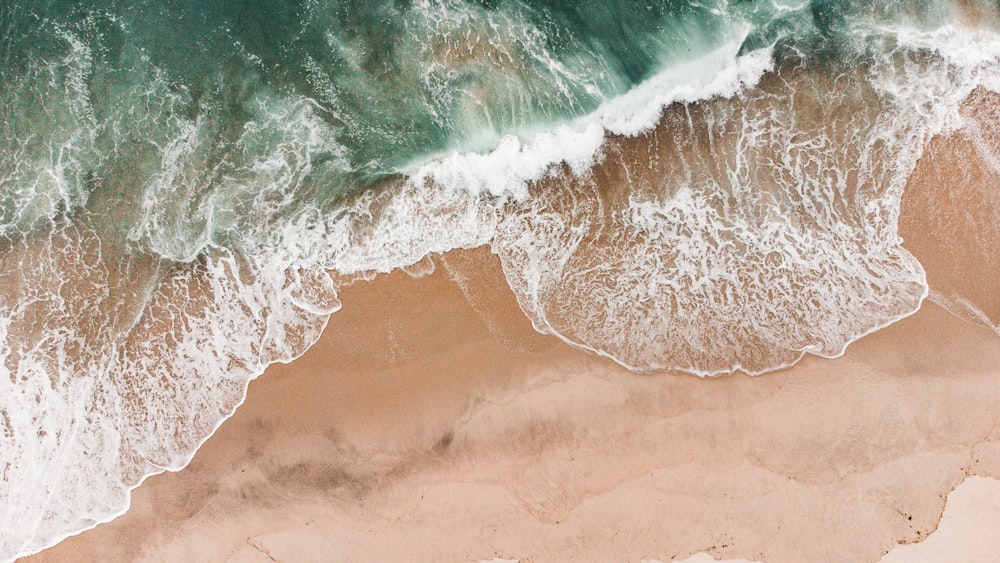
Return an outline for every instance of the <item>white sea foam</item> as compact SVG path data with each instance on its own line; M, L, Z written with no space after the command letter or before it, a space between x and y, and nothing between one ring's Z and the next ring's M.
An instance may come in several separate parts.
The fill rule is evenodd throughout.
M902 189L931 136L958 126L958 107L975 86L988 85L997 77L995 56L927 56L906 48L897 54L902 60L875 67L871 75L840 75L838 87L821 92L823 86L788 75L784 82L808 113L800 117L786 99L744 94L737 112L726 109L727 102L702 105L701 121L677 134L651 138L660 158L678 160L661 168L663 178L650 178L643 170L621 165L624 180L633 194L627 206L591 200L600 193L569 198L550 187L505 216L493 245L522 307L539 330L556 334L569 343L609 357L634 370L681 369L704 376L739 369L755 374L790 365L807 352L830 357L841 355L851 341L914 312L928 292L922 268L901 246L896 230ZM872 78L895 106L879 111L864 85ZM724 169L720 174L705 174L711 162ZM700 131L707 131L706 143L698 146Z
M891 35L899 42L900 48L876 61L883 65L875 75L874 84L902 110L910 111L923 118L924 130L929 136L956 130L964 124L959 112L962 103L976 87L980 87L1000 93L1000 30L988 28L971 28L948 23L936 28L926 29L903 26L874 26L869 32ZM894 65L907 66L907 71L900 72Z
M290 361L305 351L320 335L330 313L340 308L332 278L318 261L314 241L296 233L309 233L308 216L285 220L291 198L307 188L302 179L316 170L312 159L322 154L325 168L343 167L338 147L315 128L321 123L301 99L261 100L260 119L250 123L245 139L254 150L239 143L211 208L196 199L192 186L200 163L198 125L181 121L166 133L158 170L144 195L146 204L132 233L131 256L104 256L101 241L87 217L56 223L25 238L8 241L0 271L0 390L8 400L2 405L3 439L0 462L4 477L0 494L0 558L30 554L124 512L130 490L151 474L185 467L197 449L244 399L247 384L271 363ZM221 228L233 228L235 211L241 211L256 230L244 229L239 254L216 244ZM199 259L161 270L162 256ZM254 155L239 162L240 154Z
M264 97L238 148L217 172L225 180L203 200L196 185L204 169L205 124L178 119L169 134L155 139L162 150L157 173L145 184L144 207L129 240L147 253L117 270L103 263L96 235L77 225L16 243L7 258L17 264L0 308L0 394L10 398L0 413L3 432L0 558L29 554L126 511L129 491L150 474L187 465L196 450L244 399L247 384L271 362L293 360L313 343L340 304L331 271L368 275L407 266L416 276L428 272L427 254L492 244L523 308L538 328L636 369L675 368L705 375L738 368L757 373L790 364L805 353L837 356L851 340L914 311L927 292L921 267L900 245L894 229L902 185L928 137L952 123L948 118L975 84L992 87L997 56L965 55L956 39L956 51L920 65L876 68L877 83L898 107L846 131L858 133L844 140L784 109L774 91L756 91L772 64L769 48L738 56L736 40L688 65L666 69L631 92L570 123L520 137L508 136L487 154L458 152L407 169L410 178L358 196L351 208L297 210L290 203L316 189L307 179L329 170L346 170L346 158L308 99ZM615 159L607 132L628 136L652 135L665 106L682 101L685 120L666 124L657 153L672 176L654 177ZM600 162L619 168L632 193L618 201L590 188L590 170ZM576 179L539 194L535 182L565 180L563 164ZM161 272L159 256L188 262ZM859 110L836 123L872 117ZM79 310L96 311L82 320Z
M937 53L953 68L977 75L981 85L995 90L1000 81L1000 76L994 71L1000 57L1000 43L997 30L986 27L972 27L950 23L946 23L938 27L929 29L901 26L877 26L880 32L891 34L897 38L902 46L911 49L921 49Z
M57 35L66 45L65 55L59 59L36 66L20 85L0 97L7 118L16 124L0 141L0 194L3 200L0 210L0 235L11 235L25 231L66 211L82 206L87 201L86 170L100 161L101 157L95 146L95 118L83 86L91 75L93 63L91 50L72 33L61 31Z
M635 136L647 131L656 125L663 108L673 103L689 103L718 96L727 97L736 95L743 89L755 85L766 72L772 70L772 48L761 48L739 57L738 53L749 29L740 29L734 33L734 38L708 54L685 63L672 66L665 69L625 94L602 105L590 119L594 119L608 132L620 135Z
M560 164L566 164L574 174L584 175L599 157L607 133L634 136L655 127L664 107L676 102L692 102L718 96L733 96L741 89L754 85L771 67L771 50L766 47L738 57L738 52L747 32L742 29L734 33L735 37L718 48L690 62L665 69L626 93L603 104L594 112L569 123L536 133L523 140L514 135L503 136L496 148L485 154L456 152L429 162L402 169L415 183L430 182L452 186L461 186L477 195L484 192L496 196L511 195L518 199L526 198L528 183L544 178Z

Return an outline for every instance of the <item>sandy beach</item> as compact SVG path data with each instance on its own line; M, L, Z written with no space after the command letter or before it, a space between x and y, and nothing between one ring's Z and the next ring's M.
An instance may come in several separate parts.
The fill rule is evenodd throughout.
M263 561L627 561L683 559L701 553L715 558L763 561L876 561L899 546L933 538L939 552L962 559L960 547L980 549L963 560L987 560L1000 554L962 533L936 537L949 493L972 476L962 491L988 489L1000 473L1000 337L993 327L998 317L997 173L983 157L982 141L1000 135L963 131L933 141L906 189L900 226L905 245L926 267L932 294L917 313L854 343L836 360L808 356L792 368L756 377L739 374L709 379L670 373L638 375L533 330L504 281L499 262L487 248L454 251L427 259L417 267L341 287L342 310L334 314L320 342L292 364L274 366L251 384L247 400L180 472L155 476L134 491L129 513L26 560ZM979 93L968 112L996 111L996 98ZM995 511L976 515L983 529L999 525ZM954 187L946 196L933 189L943 181ZM967 503L955 500L959 521ZM987 115L980 124L1000 123Z
M676 374L641 376L533 332L504 286L496 259L483 248L434 258L435 272L416 279L401 270L343 290L344 309L333 317L321 341L295 363L274 366L251 385L248 399L181 472L153 477L133 493L132 508L126 515L39 554L30 561L100 560L297 561L339 560L476 561L498 557L523 561L675 559L698 553L763 561L876 560L900 543L919 542L937 529L948 493L969 475L1000 477L1000 339L991 330L960 320L929 302L915 315L857 342L838 360L807 357L794 368L755 378L739 375L707 380Z

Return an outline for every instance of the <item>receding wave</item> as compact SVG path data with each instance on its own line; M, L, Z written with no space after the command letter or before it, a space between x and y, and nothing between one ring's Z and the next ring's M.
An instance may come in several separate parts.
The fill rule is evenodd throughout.
M756 374L790 365L806 353L837 357L851 341L914 312L929 293L923 266L902 246L898 226L902 195L928 143L971 122L960 108L977 89L1000 91L1000 17L994 4L805 2L792 6L781 3L435 1L347 3L331 0L260 7L180 1L169 11L144 2L50 3L40 8L0 5L0 125L0 468L0 560L32 553L125 511L130 490L152 473L180 468L244 399L247 384L271 363L291 361L309 348L341 305L337 292L341 280L404 268L424 272L428 254L488 245L497 256L522 309L537 329L639 371L676 370L707 376L739 370ZM984 305L956 296L972 312Z

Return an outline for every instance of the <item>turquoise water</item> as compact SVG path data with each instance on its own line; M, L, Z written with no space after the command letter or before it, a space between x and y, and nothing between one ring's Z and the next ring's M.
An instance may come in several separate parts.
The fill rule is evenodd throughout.
M2 67L5 154L38 167L3 185L5 201L0 218L0 233L13 234L85 205L91 194L104 190L133 192L165 166L165 148L194 125L199 135L192 155L206 184L197 193L171 199L170 205L201 205L194 201L214 193L223 214L239 204L240 194L226 193L219 179L242 171L270 148L264 137L256 147L239 144L248 127L268 120L284 104L306 100L323 138L322 149L313 153L307 185L309 203L323 205L346 192L362 189L407 163L450 149L489 150L501 136L586 114L603 102L621 94L667 64L713 48L742 17L739 9L671 3L588 2L582 7L576 3L466 2L298 2L240 3L192 2L56 2L4 5ZM58 186L23 186L46 165L59 169ZM116 168L131 167L137 174L119 187ZM196 222L182 236L197 236L204 227ZM51 160L53 150L62 150L63 166Z
M995 2L625 1L220 2L214 1L0 2L0 467L0 560L35 551L125 510L128 491L149 474L180 467L243 399L247 383L271 363L303 354L340 306L334 273L370 275L415 263L430 253L487 245L499 256L513 291L536 328L639 371L680 370L707 376L739 370L760 373L795 363L805 352L835 357L853 340L913 312L927 293L922 266L901 245L895 226L905 180L930 137L961 126L958 106L974 88L1000 89L1000 33Z

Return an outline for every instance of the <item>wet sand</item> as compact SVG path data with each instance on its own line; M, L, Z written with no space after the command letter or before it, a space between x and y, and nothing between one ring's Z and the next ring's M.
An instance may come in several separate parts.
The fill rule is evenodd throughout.
M996 333L997 307L997 174L983 155L1000 153L995 132L997 97L978 93L965 110L980 127L933 140L906 190L899 234L927 270L932 296L916 314L858 341L839 359L807 357L793 368L753 378L738 374L705 380L679 374L637 375L534 331L517 306L494 256L484 248L435 256L433 272L418 278L401 271L341 288L342 310L334 315L320 342L294 363L274 366L251 385L246 402L197 453L189 468L151 478L135 491L129 513L28 559L32 561L108 560L197 561L477 561L498 558L526 561L667 561L697 554L762 561L876 561L899 545L922 542L940 527L948 493L970 476L1000 478L1000 335ZM943 532L925 545L957 557L970 536ZM975 518L997 527L995 511ZM979 491L992 481L969 480Z
M134 492L130 513L39 554L32 561L99 560L297 561L316 560L476 561L498 557L525 561L674 559L698 553L763 561L876 560L899 543L920 542L937 528L948 492L970 475L1000 476L1000 337L988 329L958 319L930 302L913 316L857 342L839 359L806 358L794 368L754 378L738 375L707 380L676 374L640 376L534 332L519 313L492 255L481 249L438 256L434 273L418 279L400 271L343 289L344 309L334 316L320 343L291 365L276 365L251 385L248 400L181 472L153 477Z

